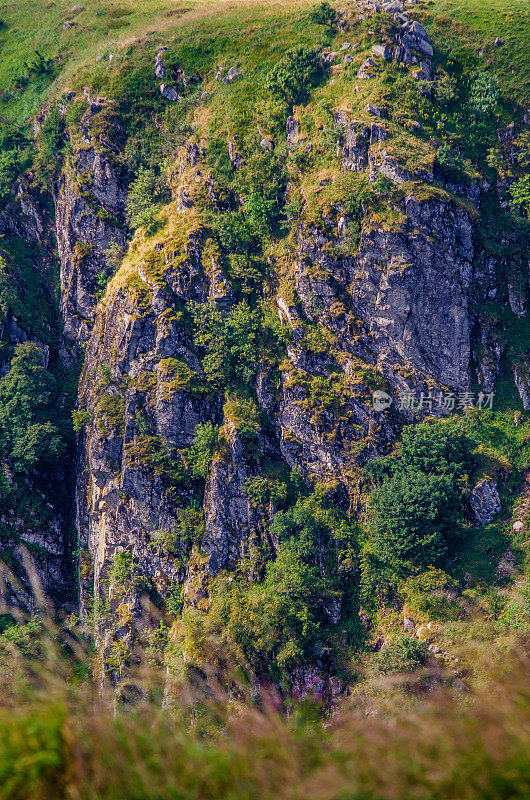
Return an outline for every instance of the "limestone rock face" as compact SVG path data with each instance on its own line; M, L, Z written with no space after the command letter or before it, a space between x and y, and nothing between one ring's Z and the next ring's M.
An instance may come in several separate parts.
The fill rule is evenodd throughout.
M484 479L475 486L472 491L469 500L470 504L476 524L481 525L489 524L500 511L501 505L496 482L489 479Z
M54 195L55 202L57 243L61 266L61 311L66 335L71 341L81 343L87 340L92 326L98 288L98 276L109 272L107 251L113 246L124 248L126 241L126 234L122 222L124 217L126 194L120 175L107 156L92 146L80 150L73 162L73 167L64 170ZM90 187L86 192L79 186L83 178Z
M470 382L470 320L468 308L468 297L474 252L472 224L464 211L452 203L433 199L419 203L411 193L404 203L405 216L400 230L368 228L362 231L357 255L335 260L325 253L327 239L314 233L300 237L301 257L317 263L333 277L333 281L310 279L306 289L302 277L298 277L297 290L302 300L310 294L323 306L332 305L337 291L331 287L338 284L347 290L354 313L362 322L367 335L363 340L383 369L407 364L420 376L428 375L437 382L455 389L468 389ZM345 329L337 331L342 340L353 343Z
M138 573L153 582L161 595L184 578L181 560L169 555L156 543L159 536L179 529L179 509L187 505L193 489L184 487L180 493L175 489L179 465L178 451L192 445L197 424L214 419L220 414L216 398L207 398L200 390L188 391L178 375L199 365L190 348L189 335L176 328L169 299L163 291L136 277L112 291L87 347L79 401L80 407L92 409L93 419L83 436L78 477L78 512L82 545L88 549L93 567L93 579L96 596L108 593L108 573L116 552L125 551L132 553Z

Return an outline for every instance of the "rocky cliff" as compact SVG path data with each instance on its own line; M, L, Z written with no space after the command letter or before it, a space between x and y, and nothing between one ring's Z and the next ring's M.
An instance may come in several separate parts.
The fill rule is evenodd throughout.
M59 263L61 331L49 346L6 308L1 339L8 346L31 339L63 370L83 357L77 402L76 511L82 614L95 619L106 646L131 643L143 624L145 596L163 613L187 606L208 610L210 586L218 574L251 573L256 552L273 559L279 545L269 527L291 484L332 486L336 505L356 520L363 510L363 467L371 458L386 453L405 423L470 405L478 392L493 393L499 373L512 373L525 410L528 406L527 353L509 337L512 320L526 320L527 256L520 229L495 230L491 220L509 206L506 180L491 181L453 148L443 159L430 129L415 119L437 114L458 81L418 18L426 17L410 3L357 2L337 13L327 44L291 50L254 85L243 64L197 65L165 40L157 41L155 60L140 70L154 86L152 138L157 142L149 156L152 197L143 197L144 224L133 225L132 204L147 180L130 155L146 146L127 109L120 120L116 88L96 100L73 91L63 98L68 150L51 191ZM50 213L22 181L0 216L1 231L39 249L41 262L51 258ZM55 517L50 531L24 538L47 551L48 590L69 558L64 514ZM520 131L496 136L505 149ZM254 111L244 92L259 97ZM60 468L53 480L68 485ZM334 625L345 625L339 609ZM479 124L473 135L487 137ZM116 85L127 85L121 71Z

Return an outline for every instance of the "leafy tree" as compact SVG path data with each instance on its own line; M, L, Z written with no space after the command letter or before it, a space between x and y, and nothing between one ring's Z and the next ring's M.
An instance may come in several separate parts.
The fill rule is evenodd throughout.
M423 567L440 562L447 552L448 543L461 516L461 498L450 477L445 475L430 475L412 470L394 474L373 490L370 499L370 541L375 553L384 563L392 566L397 575L403 569L407 570L418 566Z
M514 205L520 213L530 219L530 174L526 174L515 183L509 189L512 199Z
M196 429L194 443L186 452L186 458L190 464L193 477L206 479L209 471L218 438L218 428L209 421L203 424L199 424Z
M56 379L45 369L42 352L35 344L27 342L17 346L9 371L5 377L0 380L0 446L3 456L9 460L16 471L27 471L39 462L47 464L54 462L64 450L64 442L56 419L58 395Z
M140 166L137 177L130 185L127 200L127 222L133 229L144 227L149 230L153 227L158 213L163 202L170 198L164 178L152 168Z
M377 483L370 496L368 532L370 549L397 578L419 569L439 564L444 558L450 546L457 544L463 513L463 493L467 484L467 475L472 464L471 453L472 442L460 421L449 419L405 428L396 455L376 460L367 465L365 474Z
M297 47L288 51L283 57L271 70L265 80L265 86L272 93L281 96L290 106L307 102L309 98L311 89L323 78L324 69L320 59L318 50L305 47Z
M459 153L452 148L447 143L443 143L438 149L436 153L436 158L439 165L446 171L450 173L456 173L463 172L465 167L463 158Z
M260 325L260 314L258 310L252 310L245 300L235 305L226 315L212 303L200 304L191 304L190 308L195 325L194 341L196 345L205 349L206 353L202 360L202 365L208 381L216 388L222 388L239 384L247 385L252 382L256 371L256 355L259 343Z
M478 71L475 75L470 87L469 104L472 114L477 117L484 118L493 113L497 106L499 98L499 89L496 77L487 72L482 71Z

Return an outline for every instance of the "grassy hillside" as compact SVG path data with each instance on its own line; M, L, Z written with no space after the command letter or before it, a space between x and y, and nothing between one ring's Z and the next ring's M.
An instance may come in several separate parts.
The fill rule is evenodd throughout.
M71 0L24 0L18 2L0 1L0 49L2 61L0 72L0 112L18 122L35 114L49 92L66 87L71 80L100 83L112 75L118 64L131 59L134 44L165 41L201 48L199 61L204 72L212 67L214 61L228 54L233 60L240 56L248 66L258 66L268 53L303 43L315 36L307 12L318 5L310 0L297 0L287 3L276 0L238 0L234 2L208 2L153 0L146 2L98 0L76 4ZM530 1L525 0L430 0L415 8L424 11L426 24L439 46L450 52L455 48L468 48L477 54L477 62L498 74L507 97L530 100L530 68L527 56L530 39ZM37 53L55 62L45 75L28 71ZM497 36L502 40L499 46L493 45Z
M522 103L530 103L530 60L528 56L530 45L530 0L431 0L423 4L427 17L429 30L437 44L450 52L456 48L468 48L477 55L478 62L481 66L490 69L498 75L505 95ZM496 45L496 38L501 41Z

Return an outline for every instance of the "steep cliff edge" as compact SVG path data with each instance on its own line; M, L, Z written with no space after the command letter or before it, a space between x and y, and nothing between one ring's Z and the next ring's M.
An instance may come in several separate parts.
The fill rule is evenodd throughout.
M187 657L192 649L183 632L190 619L233 618L218 604L235 597L251 618L256 587L264 587L264 604L301 586L292 638L268 631L275 669L287 669L293 685L339 671L345 651L368 638L371 624L360 607L360 595L371 552L365 513L370 478L365 465L389 452L405 424L485 404L516 416L528 408L528 201L524 194L528 165L528 113L504 96L481 54L447 52L445 40L428 36L438 25L427 5L367 2L282 11L291 40L278 48L276 22L264 11L252 29L234 27L223 50L212 27L169 28L106 55L93 77L75 79L36 117L35 159L2 206L0 228L8 240L23 239L36 248L46 293L54 283L52 215L58 254L59 308L45 312L63 322L48 338L16 314L16 300L5 301L2 340L9 350L1 369L8 375L15 344L32 340L43 352L42 369L64 382L81 354L83 362L74 421L78 436L75 483L81 616L95 625L99 644L117 672L158 614L171 625ZM65 530L73 503L53 512L52 532L25 538L48 551L46 589L58 597L55 585L71 568L73 545ZM47 481L51 463L58 483L67 487L75 460L66 447L64 462L50 460L34 480ZM476 466L458 477L462 486L479 479ZM69 403L57 388L64 418ZM472 526L467 510L458 524ZM48 165L52 143L57 161Z
M344 15L342 26L357 42L346 42L361 67L345 60L329 74L333 51L299 56L313 61L319 100L285 110L282 123L262 116L257 138L249 125L227 136L198 126L168 171L174 201L163 208L149 230L139 230L96 312L81 381L79 407L89 420L82 436L78 496L81 541L93 566L85 580L87 609L92 605L92 580L98 604L129 609L126 625L103 614L103 623L129 642L142 614L141 595L147 591L157 605L209 607L212 582L221 571L259 572L279 547L269 529L276 510L286 505L280 475L297 474L306 487L333 485L335 502L351 513L360 508L363 464L385 451L404 423L433 411L441 415L452 409L439 398L453 397L453 408L473 404L473 389L493 392L500 344L490 338L478 307L492 297L509 308L511 292L502 282L503 259L480 239L479 220L496 189L439 166L432 141L406 139L414 149L403 158L403 137L409 137L388 97L379 107L349 94L356 81L370 81L369 98L387 58L405 75L420 61L426 76L411 74L420 96L434 96L438 84L432 78L432 45L423 27L397 11L392 16L369 16L386 48L382 56L362 23ZM130 581L117 585L115 555L127 559ZM382 391L391 409L379 410L371 395ZM344 627L340 598L333 625ZM195 118L199 120L206 99L196 100ZM206 97L217 89L205 75ZM475 350L476 329L484 331ZM287 54L285 68L296 58Z

